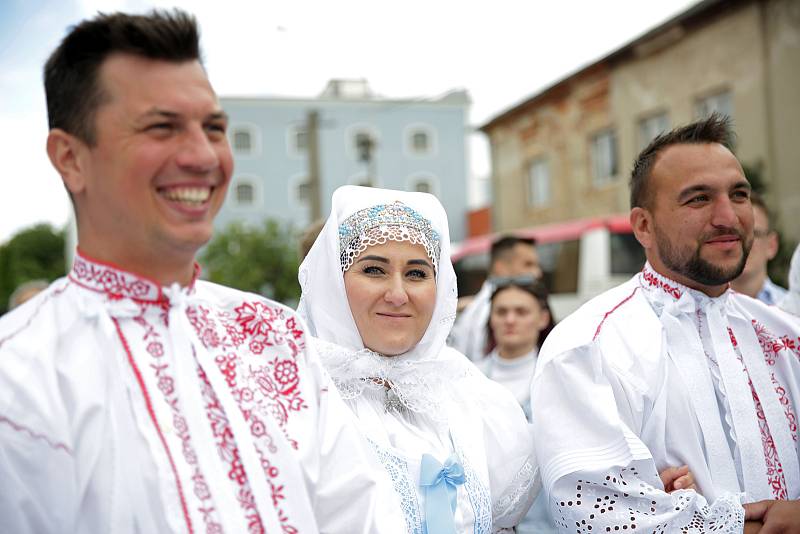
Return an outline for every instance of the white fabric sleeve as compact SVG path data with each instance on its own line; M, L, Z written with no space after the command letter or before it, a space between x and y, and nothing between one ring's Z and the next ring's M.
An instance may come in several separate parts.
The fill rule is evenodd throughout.
M541 485L534 449L533 429L513 395L504 387L482 376L475 378L485 390L480 401L482 405L484 430L484 443L486 454L492 504L493 528L495 532L518 525L527 512L539 492Z
M743 494L721 494L712 504L694 490L681 490L669 494L664 491L651 452L632 430L642 423L644 383L631 376L623 376L605 366L599 348L593 343L545 359L537 372L532 388L533 418L536 431L536 448L549 498L551 515L558 528L565 532L678 532L700 532L741 533L744 525Z
M662 532L666 533L711 532L722 534L741 534L744 527L744 510L741 504L742 494L725 493L711 503L693 490L678 490L668 494L664 492L659 482L651 484L653 476L658 479L654 464L646 461L635 461L625 467L613 466L603 470L573 472L560 478L555 483L551 492L551 515L558 528L567 532L604 532Z
M316 433L312 447L304 452L302 462L317 523L321 533L330 534L405 533L405 523L399 503L387 474L375 457L364 437L357 427L353 414L344 403L334 385L320 364L317 353L307 345L306 351L309 373L312 379L309 383L318 385Z
M20 534L50 532L75 532L80 506L74 471L74 462L70 452L59 447L55 441L19 423L0 415L0 532L12 532Z

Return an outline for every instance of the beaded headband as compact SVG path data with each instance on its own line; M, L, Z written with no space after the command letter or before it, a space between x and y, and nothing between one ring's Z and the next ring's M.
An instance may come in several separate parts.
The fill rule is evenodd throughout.
M416 244L423 245L435 269L438 270L438 263L441 247L439 234L432 228L430 221L411 208L396 200L394 203L377 205L357 211L342 222L339 227L340 260L342 272L347 271L361 252L370 246L384 244L388 241L406 241Z

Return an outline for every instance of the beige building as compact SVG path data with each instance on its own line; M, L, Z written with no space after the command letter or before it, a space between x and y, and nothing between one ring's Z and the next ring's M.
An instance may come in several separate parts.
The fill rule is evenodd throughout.
M800 137L800 0L704 0L643 36L492 119L480 129L489 136L492 156L493 230L500 231L586 217L628 212L629 205L628 180L631 166L639 150L658 133L715 111L731 115L737 135L736 153L745 166L758 169L767 187L767 199L778 215L784 235L793 243L800 240Z

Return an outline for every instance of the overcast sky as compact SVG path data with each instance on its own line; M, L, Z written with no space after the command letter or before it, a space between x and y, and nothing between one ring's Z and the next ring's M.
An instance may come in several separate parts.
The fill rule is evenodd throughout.
M60 226L68 220L69 203L57 174L51 168L44 149L47 127L41 68L50 51L57 45L68 27L100 10L142 12L151 8L179 6L195 13L200 23L207 70L219 95L249 95L316 96L331 78L366 78L375 92L390 98L435 96L456 88L467 88L473 101L470 122L477 126L544 87L613 50L692 5L696 0L627 0L583 1L497 0L480 2L467 0L293 0L250 2L232 0L163 2L134 0L0 0L0 161L5 169L0 197L0 244L20 229L44 221ZM486 144L477 133L470 143L472 176L487 176L489 168Z

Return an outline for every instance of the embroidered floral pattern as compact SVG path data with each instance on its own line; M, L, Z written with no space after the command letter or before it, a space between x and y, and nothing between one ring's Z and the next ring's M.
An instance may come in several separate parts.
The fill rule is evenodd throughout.
M112 267L88 261L79 254L75 256L73 267L69 277L75 283L92 290L106 293L113 299L129 298L141 301L151 301L155 302L163 299L160 287L155 283L139 277L133 274L118 270Z
M187 314L191 323L203 343L214 355L217 365L231 389L234 396L240 403L244 414L252 412L263 417L274 417L296 449L297 444L286 432L286 425L292 412L299 412L307 407L299 388L300 379L298 366L294 359L304 347L303 331L298 328L294 316L288 317L283 308L269 306L261 301L243 302L233 310L235 314L220 313L214 316L202 306L188 308ZM243 349L258 357L245 360L241 355ZM208 335L211 330L217 335Z
M767 476L775 498L784 500L788 498L788 492L786 486L785 477L783 471L769 426L767 422L765 413L758 395L755 389L741 354L738 348L738 343L730 327L729 326L728 332L737 356L747 377L748 385L750 388L754 403L760 432L767 470Z
M219 371L239 407L252 436L254 447L270 488L273 504L284 534L297 534L286 505L286 489L281 479L281 471L268 456L279 451L270 431L273 418L292 446L298 446L289 434L287 424L293 414L308 408L302 394L300 373L296 358L304 350L305 338L293 315L281 307L254 298L225 309L211 309L190 303L186 306L186 315L199 340L213 358L216 369L197 367L204 409L218 452L243 513L249 533L262 533L264 529L228 417L206 372ZM152 395L160 395L157 425L165 416L174 430L165 440L181 451L179 460L183 462L175 472L180 490L182 483L192 488L186 494L190 509L203 520L206 533L222 533L222 528L208 483L201 469L179 398L175 372L167 356L172 349L161 338L164 327L169 327L170 303L165 292L151 281L78 257L70 279L81 286L106 294L111 299L131 299L139 305L138 314L130 320L140 328L136 350L128 350L132 363L139 357L142 370L149 369L146 380Z
M641 278L645 281L647 285L661 290L670 295L676 299L680 299L682 295L682 291L678 287L671 284L665 279L652 272L645 267L641 272Z
M177 394L174 385L175 381L172 370L164 357L165 351L158 332L148 321L146 317L147 306L142 306L141 314L133 321L144 329L142 339L151 358L149 365L154 378L163 400L170 410L172 415L172 425L181 444L181 451L185 462L188 466L191 473L192 493L197 500L196 507L204 521L207 534L218 534L223 532L204 474L201 469L194 449L186 420L182 412Z

